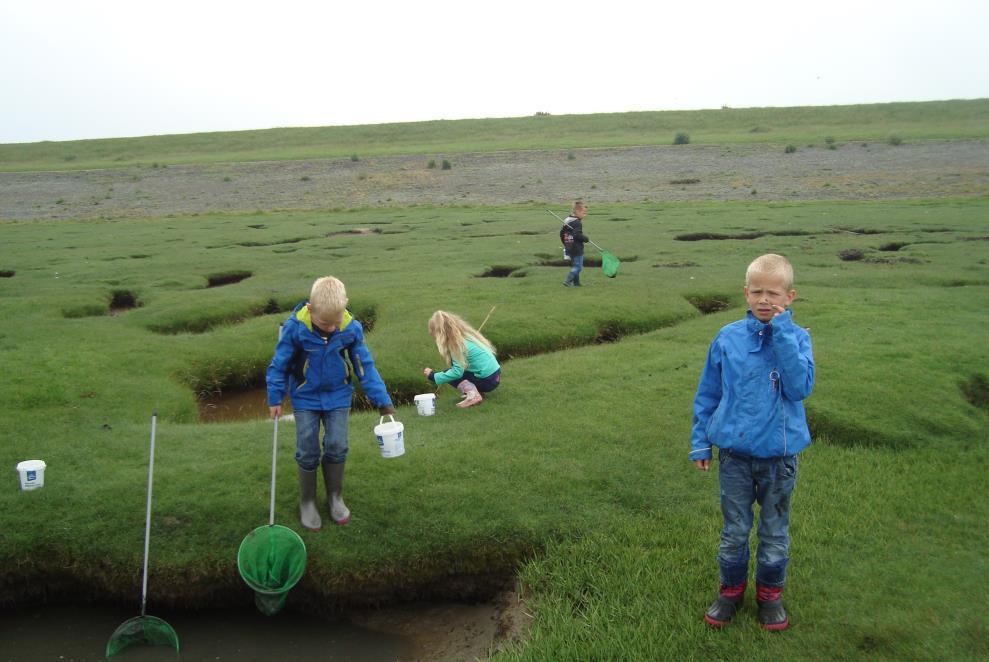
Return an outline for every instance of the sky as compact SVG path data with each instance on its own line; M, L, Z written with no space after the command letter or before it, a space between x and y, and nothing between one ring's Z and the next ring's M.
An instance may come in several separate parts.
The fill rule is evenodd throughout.
M315 1L289 0L169 0L0 0L0 143L29 142L304 126L323 126L448 119L711 108L826 105L989 97L989 0L683 1L669 4L653 0L524 0Z

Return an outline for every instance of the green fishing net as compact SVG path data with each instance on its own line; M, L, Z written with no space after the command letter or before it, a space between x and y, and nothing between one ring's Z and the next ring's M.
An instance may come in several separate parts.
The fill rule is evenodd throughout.
M170 646L179 651L179 643L177 635L173 628L165 621L157 617L144 615L132 618L121 624L113 633L106 647L106 657L110 657L133 645L158 646Z
M617 274L620 266L620 262L618 258L609 252L605 251L602 251L602 270L605 275L610 278L614 278Z
M256 528L241 543L237 557L238 569L242 578L255 593L255 603L260 611L268 616L277 613L284 607L289 591L300 579L304 573L307 555L304 543L295 531L280 525L269 525Z

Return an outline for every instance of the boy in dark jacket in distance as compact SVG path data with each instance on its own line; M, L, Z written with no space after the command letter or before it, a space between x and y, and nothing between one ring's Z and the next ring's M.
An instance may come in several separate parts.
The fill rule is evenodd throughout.
M308 301L298 304L282 327L272 360L266 374L269 408L272 418L281 417L281 405L286 393L292 398L297 436L296 459L299 469L301 523L307 529L317 531L321 529L321 518L316 503L317 466L322 468L331 517L338 526L350 522L350 513L341 496L345 462L348 454L348 422L356 374L365 393L382 415L394 414L393 405L364 340L363 326L345 309L348 302L344 284L334 277L328 276L315 280ZM324 429L323 452L319 436L321 423Z
M758 619L765 630L785 630L790 624L781 599L789 556L789 530L790 504L798 467L797 454L811 443L803 402L812 392L815 370L809 333L793 322L789 306L795 298L792 265L781 255L767 254L756 259L747 268L744 292L749 308L745 319L724 326L712 342L695 397L690 458L699 470L709 471L713 446L718 446L720 498L724 522L719 549L720 589L718 597L705 614L705 622L715 628L728 624L742 604L748 576L749 536L753 521L753 503L760 505L756 572Z
M589 237L584 234L582 223L589 209L582 200L576 200L573 205L570 215L563 221L563 225L560 230L560 239L566 254L572 262L572 267L563 284L568 287L581 287L580 274L583 266L584 256L584 244L590 241Z

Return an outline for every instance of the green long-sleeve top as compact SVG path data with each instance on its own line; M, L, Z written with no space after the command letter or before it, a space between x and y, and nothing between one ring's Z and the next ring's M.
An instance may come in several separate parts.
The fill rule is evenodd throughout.
M489 349L468 339L466 343L466 351L467 369L479 378L484 378L489 376L499 369L500 365L495 356ZM453 358L451 367L442 372L435 372L430 376L437 385L458 381L464 376L465 367Z

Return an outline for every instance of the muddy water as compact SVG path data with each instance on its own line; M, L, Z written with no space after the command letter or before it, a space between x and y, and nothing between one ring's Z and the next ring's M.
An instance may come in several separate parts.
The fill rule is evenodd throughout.
M286 610L273 617L265 616L252 607L176 614L148 611L169 623L178 635L181 648L179 655L170 647L132 646L116 656L112 660L153 662L164 661L252 661L293 660L301 662L309 660L342 661L414 660L421 656L412 638L361 627L345 622L334 622ZM94 605L76 606L49 606L0 610L0 661L9 662L45 660L85 662L103 660L107 641L121 623L139 614L139 610L131 611L121 608Z
M269 417L266 388L262 387L251 390L226 392L199 402L199 420L206 423L265 419ZM283 404L283 414L292 413L291 402L286 398Z

